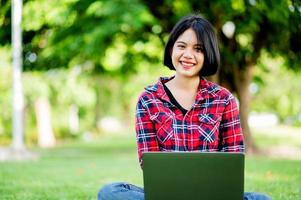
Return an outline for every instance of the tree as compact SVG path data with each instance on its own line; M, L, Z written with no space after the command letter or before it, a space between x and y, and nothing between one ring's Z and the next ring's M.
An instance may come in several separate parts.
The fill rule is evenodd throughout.
M214 25L219 39L222 58L222 67L218 74L218 81L237 95L240 101L240 111L243 129L249 150L255 150L247 121L249 101L249 95L248 88L253 76L252 72L263 51L267 52L272 55L280 55L286 59L290 68L298 69L300 65L301 30L300 19L300 2L292 0L263 0L259 1L251 0L217 0L213 1L205 0L162 0L158 1L134 0L98 1L94 0L78 1L63 0L61 1L33 0L24 2L24 52L25 70L47 70L61 67L80 66L96 78L99 73L122 78L120 79L126 81L129 74L133 74L138 70L141 63L159 63L162 59L162 50L168 34L178 19L187 13L196 12L200 13ZM4 9L8 6L3 6L0 10L4 15L5 24L0 24L5 28L0 33L1 43L5 44L7 33L6 25L10 19ZM226 32L229 28L234 30L232 35Z
M222 67L218 74L218 79L220 84L230 89L231 91L236 93L240 102L240 112L243 131L247 142L246 145L249 152L256 151L256 147L253 141L248 123L248 114L250 98L249 91L249 86L253 78L253 70L263 50L267 51L272 55L280 55L287 59L291 68L296 68L300 63L301 54L300 49L301 26L300 27L301 13L300 8L301 4L294 1L290 1L278 0L273 2L268 0L262 1L226 1L222 0L216 1L166 1L155 4L149 1L144 1L151 12L163 26L163 30L167 32L175 21L171 16L180 16L190 12L199 12L212 22L217 32L219 38L222 58ZM226 28L235 29L232 34L227 35Z
M12 6L12 35L13 57L13 148L16 150L22 150L25 148L24 143L24 129L23 125L24 123L23 119L24 113L24 97L22 87L22 31L21 27L22 15L22 0L14 0Z

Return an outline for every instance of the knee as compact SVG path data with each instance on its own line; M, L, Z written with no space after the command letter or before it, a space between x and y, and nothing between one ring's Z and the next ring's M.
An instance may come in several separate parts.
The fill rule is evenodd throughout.
M248 200L271 200L273 199L269 196L265 194L256 192L247 192L247 194L246 192L244 196L246 197L243 199Z
M102 186L98 192L98 200L109 200L114 199L113 194L115 190L116 192L116 188L118 188L120 184L123 184L121 183L109 183L111 184L107 184L103 186Z
M273 199L269 196L265 194L261 194L263 193L259 194L261 195L261 199L264 200L271 200Z
M111 195L109 194L112 193L114 186L114 184L107 184L103 186L102 186L98 192L98 200L104 200L108 198L106 197Z

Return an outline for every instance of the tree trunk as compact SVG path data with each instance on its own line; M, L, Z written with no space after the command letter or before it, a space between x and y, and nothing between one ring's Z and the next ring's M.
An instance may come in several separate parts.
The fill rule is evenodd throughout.
M13 64L13 134L13 138L12 145L13 149L18 150L25 149L24 140L24 98L22 86L22 31L21 27L22 13L22 0L13 0L12 3L12 32Z
M48 99L45 97L39 97L35 103L35 108L37 121L38 131L38 142L39 146L43 148L47 148L55 146L56 141L53 132L51 122L51 116L50 105Z
M102 100L101 91L105 88L103 87L105 84L104 77L98 75L94 77L94 83L96 83L94 87L95 93L96 93L96 97L95 112L94 122L94 126L97 127L97 130L100 134L101 130L101 126L100 123L101 119L103 116L103 111Z
M250 100L250 96L249 87L251 83L253 76L253 71L254 65L250 64L248 64L245 68L241 69L235 68L234 73L234 83L237 89L237 94L240 102L239 103L240 115L242 128L244 133L246 149L247 153L256 153L258 150L254 142L248 122L249 108Z
M69 117L69 130L72 135L75 135L79 133L79 110L77 105L73 104L70 106Z

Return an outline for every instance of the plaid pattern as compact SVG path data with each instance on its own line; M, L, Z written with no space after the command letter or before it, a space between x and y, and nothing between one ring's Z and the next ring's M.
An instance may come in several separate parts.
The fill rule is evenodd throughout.
M243 137L236 100L232 94L224 88L206 80L205 78L201 78L195 103L191 109L183 116L182 112L175 106L171 103L162 85L173 77L169 78L160 78L156 85L148 86L140 96L137 104L136 113L136 133L138 148L138 153L140 164L142 165L142 156L143 152L156 151L213 151L240 152L244 151Z

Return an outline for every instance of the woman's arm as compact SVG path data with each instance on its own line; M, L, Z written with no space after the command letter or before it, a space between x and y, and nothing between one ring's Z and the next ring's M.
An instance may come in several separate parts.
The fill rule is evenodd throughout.
M147 110L143 105L144 99L140 98L137 104L136 111L136 118L135 122L136 136L137 141L138 151L139 162L142 168L143 161L142 160L142 155L144 152L155 151L159 151L159 148L156 133L153 122L150 119L150 118L149 114Z
M240 121L239 112L237 104L235 97L231 94L228 100L224 111L222 116L222 120L220 126L220 144L219 149L220 151L231 152L243 152L244 150L244 140L241 126Z

